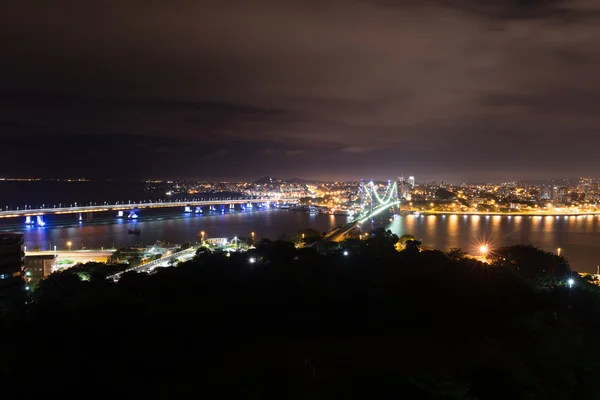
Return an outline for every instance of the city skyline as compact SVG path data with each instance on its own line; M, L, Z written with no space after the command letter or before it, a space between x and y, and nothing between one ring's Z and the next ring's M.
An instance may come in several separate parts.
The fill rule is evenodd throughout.
M10 3L0 17L4 33L0 38L5 61L0 67L0 136L3 152L0 162L0 175L39 175L41 171L55 176L80 175L92 177L242 179L271 175L327 180L366 177L385 179L381 171L411 171L415 175L438 181L504 181L516 179L545 179L549 176L593 176L600 168L600 161L595 157L600 121L595 105L600 99L599 66L600 29L598 23L600 5L586 0L548 0L512 2L481 0L404 2L371 0L302 2L290 0L230 1L148 3L143 8L134 2L46 2L36 0Z
M117 179L104 177L72 176L31 175L27 176L9 175L0 176L0 182L36 182L40 181L51 182L65 182L74 183L107 181L108 182L165 182L169 181L176 182L211 182L215 183L224 182L256 182L268 178L288 182L324 183L341 182L356 182L373 180L379 182L402 180L409 182L410 178L414 178L414 185L425 185L434 183L444 183L454 185L492 185L518 183L537 185L556 185L577 184L580 179L589 179L595 182L600 181L600 177L592 175L578 176L558 176L536 179L523 179L517 178L502 180L483 179L478 181L466 181L443 179L432 179L426 176L407 176L400 174L379 175L378 177L351 177L347 179L320 179L302 176L279 176L275 174L260 176L255 176L248 179L209 179L171 176L173 177L141 177Z

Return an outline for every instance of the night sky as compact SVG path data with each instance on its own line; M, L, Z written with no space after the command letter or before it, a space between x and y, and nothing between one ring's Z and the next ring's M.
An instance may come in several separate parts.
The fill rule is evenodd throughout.
M417 176L417 180L492 181L587 175L600 177L600 1L596 0L188 0L72 0L7 0L0 13L0 176L14 175L164 178L254 179L264 175L324 179L394 178L401 174Z

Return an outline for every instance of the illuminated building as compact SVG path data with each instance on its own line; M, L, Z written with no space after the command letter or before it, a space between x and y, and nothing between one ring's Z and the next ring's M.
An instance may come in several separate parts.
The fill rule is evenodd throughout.
M415 185L415 180L414 176L410 176L408 179L408 183L411 189L414 189Z
M553 197L553 191L551 186L542 186L540 190L540 199L551 200Z
M26 256L24 260L25 282L27 283L31 282L36 283L45 278L57 269L57 256L53 254L48 255L38 255Z
M398 184L398 193L401 198L403 198L408 199L409 197L410 188L409 183L405 180L403 176L402 175L399 179Z
M23 235L19 234L5 233L0 233L0 292L10 287L19 286L23 283L22 277L24 252Z

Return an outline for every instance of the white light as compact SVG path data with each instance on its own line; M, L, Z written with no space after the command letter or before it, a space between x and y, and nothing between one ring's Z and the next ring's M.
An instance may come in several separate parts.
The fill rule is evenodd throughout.
M30 290L30 288L31 287L27 286L26 285L25 290L29 291L27 290Z
M571 278L567 280L569 287L572 287L573 286L575 282L574 279Z
M254 262L255 264L256 260L254 257L250 257L249 259L249 263L253 264Z
M344 256L348 256L349 252L348 254L348 251L344 251L343 254Z

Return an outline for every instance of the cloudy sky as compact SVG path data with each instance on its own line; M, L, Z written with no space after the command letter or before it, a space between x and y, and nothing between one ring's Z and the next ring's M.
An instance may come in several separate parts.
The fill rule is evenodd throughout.
M0 175L66 175L250 179L264 175L326 179L392 178L404 173L422 179L488 181L600 174L600 0L119 0L7 0L0 17Z

